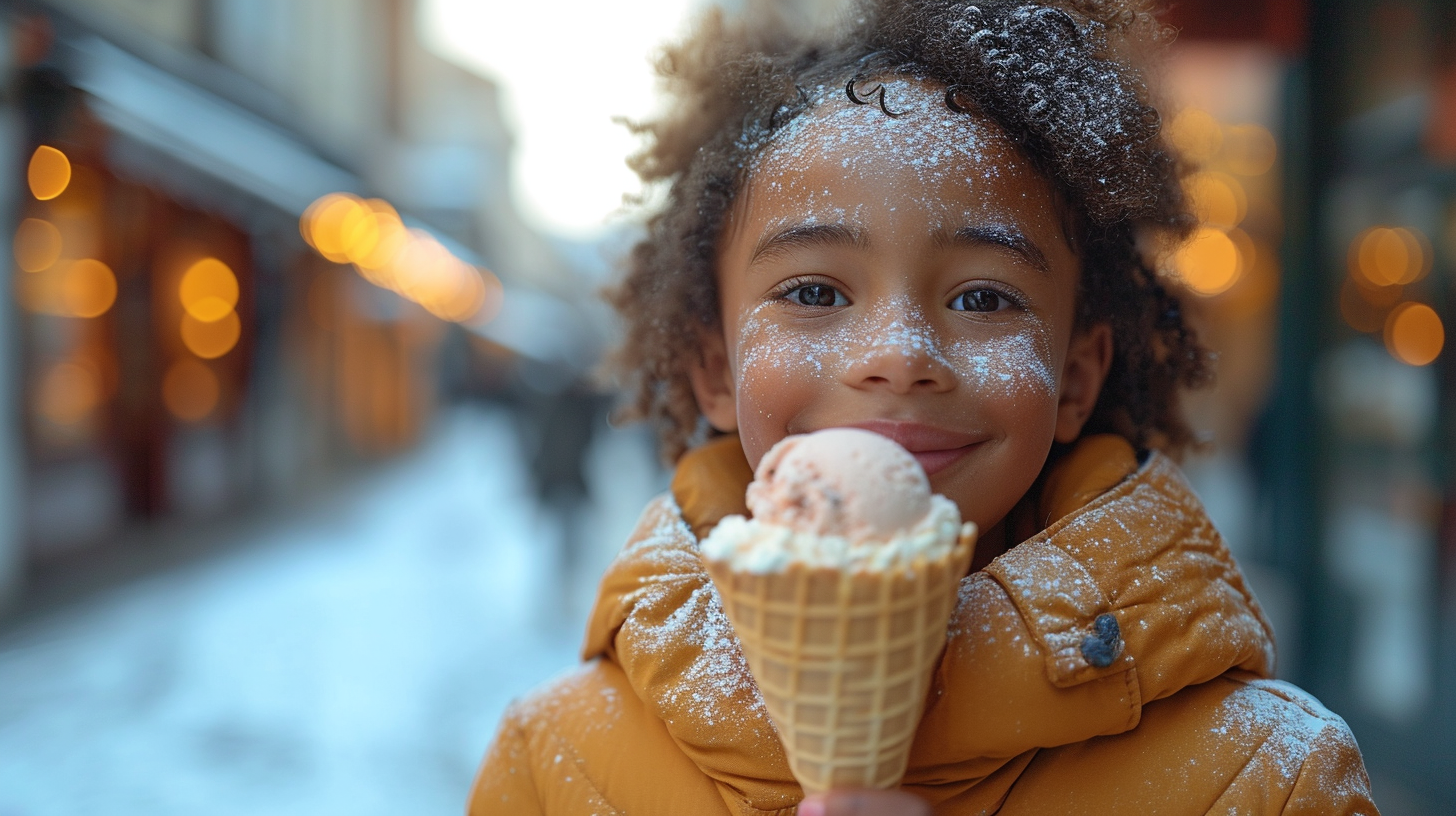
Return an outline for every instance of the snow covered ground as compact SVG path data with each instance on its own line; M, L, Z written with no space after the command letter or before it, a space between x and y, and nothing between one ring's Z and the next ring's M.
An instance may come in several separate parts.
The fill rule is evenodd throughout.
M476 767L507 701L573 664L595 581L647 498L664 484L641 437L615 431L594 447L590 480L595 503L575 524L590 532L569 576L560 568L561 521L540 510L525 475L512 418L502 410L475 408L453 412L420 450L314 505L273 520L217 532L240 539L207 558L149 575L0 629L0 816L63 814L229 816L233 814L460 814Z

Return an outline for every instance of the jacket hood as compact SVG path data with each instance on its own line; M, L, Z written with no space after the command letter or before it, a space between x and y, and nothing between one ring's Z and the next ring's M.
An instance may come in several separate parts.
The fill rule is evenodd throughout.
M972 796L994 807L1038 749L1056 747L1135 728L1144 704L1237 669L1268 677L1275 661L1272 630L1225 546L1174 463L1154 452L1139 466L1131 447L1118 436L1093 436L1082 440L1049 470L1035 508L1043 529L963 580L942 658L913 747L905 784L933 802ZM736 437L721 437L691 452L680 462L670 494L650 504L636 531L604 576L588 626L582 656L616 662L647 710L661 720L683 753L717 784L721 796L735 814L788 814L803 797L698 551L698 539L729 513L747 514L742 497L752 475Z

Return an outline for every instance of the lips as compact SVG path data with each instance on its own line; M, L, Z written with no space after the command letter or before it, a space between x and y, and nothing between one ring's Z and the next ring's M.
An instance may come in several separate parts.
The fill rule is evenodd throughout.
M986 439L982 436L975 435L912 422L888 420L871 420L848 425L885 436L898 443L914 456L929 476L947 468L966 455Z

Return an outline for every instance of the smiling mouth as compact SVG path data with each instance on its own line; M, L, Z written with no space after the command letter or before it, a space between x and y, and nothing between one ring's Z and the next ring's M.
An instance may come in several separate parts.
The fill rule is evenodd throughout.
M925 451L911 451L913 455L925 471L927 476L931 476L940 471L944 470L974 449L980 443L974 443L959 448Z
M911 422L884 420L872 420L854 424L850 426L880 434L898 443L914 456L929 477L954 464L982 444L986 440L977 436Z

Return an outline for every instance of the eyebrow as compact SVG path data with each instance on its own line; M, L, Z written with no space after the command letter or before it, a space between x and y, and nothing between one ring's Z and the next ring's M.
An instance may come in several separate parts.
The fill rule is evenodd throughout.
M762 259L797 248L842 246L863 249L869 248L869 240L862 230L838 224L798 224L779 231L760 240L751 257L749 266Z
M954 246L975 247L990 245L1007 249L1038 270L1050 274L1050 267L1045 255L1038 246L1017 229L999 226L964 226L949 235L942 231L935 233L934 240L937 246L942 248Z

